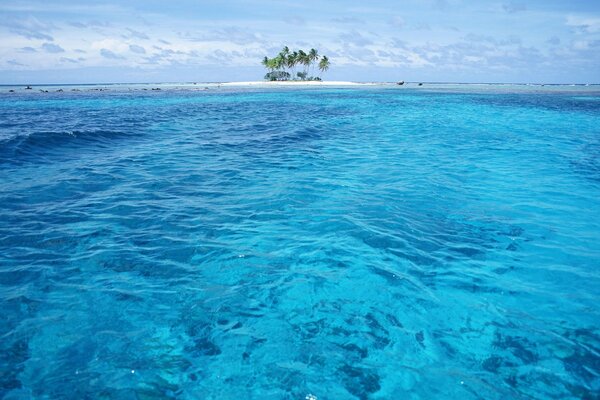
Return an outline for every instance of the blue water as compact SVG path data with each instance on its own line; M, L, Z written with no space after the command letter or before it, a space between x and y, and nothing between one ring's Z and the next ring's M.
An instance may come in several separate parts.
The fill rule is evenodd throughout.
M0 92L0 398L13 399L163 399L350 399L594 399L600 392L600 90L590 89L540 91L485 88L400 89L385 86L368 88L273 89L210 88L206 90L40 92Z

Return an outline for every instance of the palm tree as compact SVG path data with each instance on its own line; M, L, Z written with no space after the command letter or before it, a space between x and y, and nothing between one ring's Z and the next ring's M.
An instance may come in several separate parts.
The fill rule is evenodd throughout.
M266 56L265 56L262 61L261 64L266 68L272 71L273 70L272 67L273 66L272 59L270 59Z
M291 69L292 71L292 80L295 75L295 67L298 62L298 52L294 51L288 55L286 61L287 67Z
M283 59L284 61L284 59L281 53L278 55L273 59L272 58L272 63L275 70L282 70L284 67Z
M287 68L287 59L291 54L290 50L289 50L288 46L284 46L284 47L280 53L280 54L282 58L282 67L283 69Z
M323 56L320 62L319 63L319 68L321 71L323 73L329 69L330 65L330 64L329 60L327 56Z
M304 58L304 63L303 61L304 67L304 71L305 75L308 75L309 70L311 63L311 59L309 54L307 53L305 53Z
M316 62L319 58L318 51L315 49L313 48L308 52L309 62L311 65ZM312 74L314 75L314 65L312 69L313 70Z
M303 51L304 50L299 50L298 53L298 63L303 65L304 67L304 75L303 73L304 78L302 79L305 79L307 74L307 68L309 64L309 59L308 54Z
M274 80L282 80L295 79L299 78L303 80L307 79L308 75L308 70L315 65L323 72L327 71L330 66L330 60L325 56L320 56L317 50L313 48L307 53L304 50L292 51L286 46L273 58L266 56L261 60L261 64L270 71L265 77L265 79ZM299 64L303 66L303 72L295 73L295 67ZM319 79L321 78L310 77L310 79ZM291 75L288 70L292 72Z
M285 73L285 69L288 67L287 62L287 58L290 54L290 50L289 50L288 46L284 46L284 47L280 52L277 57L278 59L278 69L282 69Z

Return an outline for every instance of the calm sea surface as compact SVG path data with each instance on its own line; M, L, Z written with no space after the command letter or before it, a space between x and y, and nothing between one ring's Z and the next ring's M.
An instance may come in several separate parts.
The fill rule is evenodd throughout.
M600 88L543 88L481 87L260 89L220 88L214 85L205 90L167 88L157 91L115 87L105 91L65 89L0 91L0 398L8 399L313 399L596 399L600 390Z

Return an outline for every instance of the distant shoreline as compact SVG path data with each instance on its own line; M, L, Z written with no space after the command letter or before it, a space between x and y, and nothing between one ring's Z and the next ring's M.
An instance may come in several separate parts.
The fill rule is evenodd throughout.
M530 93L535 92L541 94L564 93L586 93L590 95L598 96L600 92L600 85L596 84L510 84L500 83L496 84L482 83L459 83L405 82L401 85L394 82L364 82L342 81L241 81L219 82L198 82L164 83L138 83L116 84L107 83L89 84L58 84L0 85L0 95L23 93L92 92L112 92L122 91L133 92L187 91L217 91L221 90L230 91L259 90L276 90L341 89L357 89L374 90L378 89L409 90L434 90L450 92L515 93Z
M391 84L389 83L377 83L373 82L367 83L347 81L246 81L244 82L226 82L219 84L222 86L355 86L374 85L378 85Z

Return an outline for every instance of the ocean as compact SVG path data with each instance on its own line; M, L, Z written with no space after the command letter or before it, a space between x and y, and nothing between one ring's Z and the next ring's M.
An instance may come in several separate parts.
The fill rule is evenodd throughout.
M9 399L409 399L598 399L600 388L600 88L596 86L431 85L311 88L228 88L212 85L131 85L32 88L4 87L0 90L0 396Z

